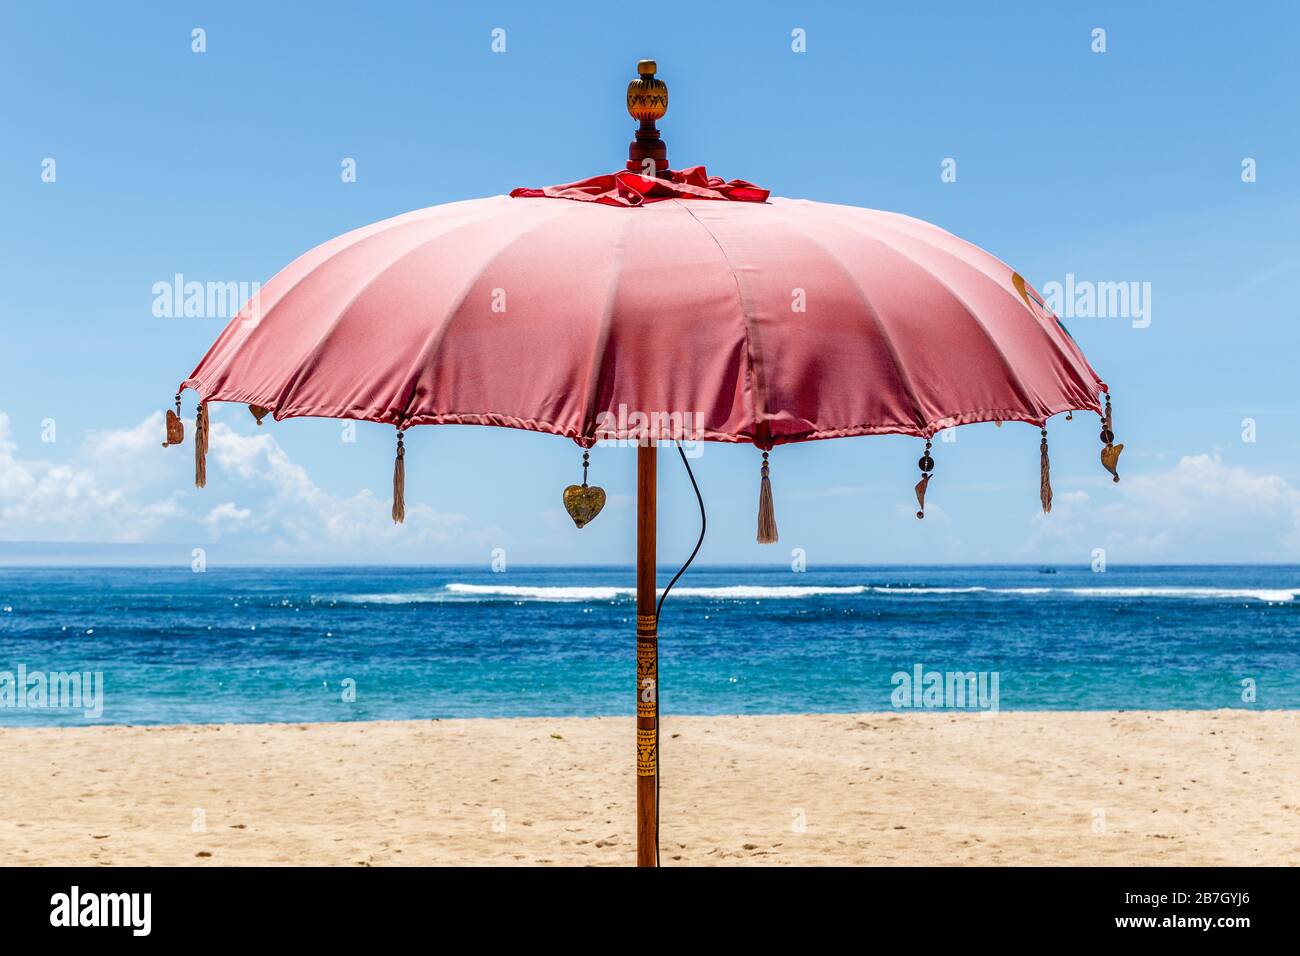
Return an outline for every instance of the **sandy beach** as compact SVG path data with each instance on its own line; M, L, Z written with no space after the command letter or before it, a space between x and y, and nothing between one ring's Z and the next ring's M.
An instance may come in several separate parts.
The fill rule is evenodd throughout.
M1244 864L1289 864L1300 861L1300 712L1161 712L1005 713L992 717L935 713L664 718L662 765L663 864ZM10 771L0 818L0 855L7 864L621 865L633 862L633 739L631 718L531 718L294 725L236 725L0 730L0 757Z

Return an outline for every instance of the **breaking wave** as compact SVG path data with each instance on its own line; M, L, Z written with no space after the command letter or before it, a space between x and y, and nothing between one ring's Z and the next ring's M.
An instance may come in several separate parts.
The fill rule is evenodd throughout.
M1300 593L1300 589L1217 588L1209 587L1106 587L1072 588L1027 587L1017 588L896 586L853 585L849 586L805 586L732 585L707 587L678 586L673 589L673 597L724 600L781 600L865 595L917 596L971 594L1016 597L1052 595L1086 598L1138 599L1246 600L1273 603L1291 603ZM313 602L324 602L390 605L473 601L611 602L635 597L635 588L612 586L543 586L453 583L437 589L400 592L314 596Z

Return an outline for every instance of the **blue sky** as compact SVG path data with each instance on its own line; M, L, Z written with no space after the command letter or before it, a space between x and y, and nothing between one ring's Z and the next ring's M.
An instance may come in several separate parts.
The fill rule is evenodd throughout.
M630 562L635 458L629 450L595 450L591 477L611 494L606 513L579 533L559 508L560 490L579 475L579 453L566 440L489 428L418 429L408 442L408 524L395 529L387 519L392 429L362 424L349 444L335 422L296 420L256 429L243 409L214 410L221 440L205 491L192 488L190 448L161 450L160 412L225 320L155 317L153 285L178 273L196 281L264 281L301 252L341 232L412 208L573 179L621 167L632 128L621 99L637 58L655 56L672 95L663 128L673 166L699 164L786 195L900 211L935 222L1004 258L1033 282L1133 282L1150 289L1148 325L1127 317L1077 317L1067 324L1114 393L1124 481L1113 486L1098 466L1095 418L1051 425L1056 509L1046 518L1037 509L1037 432L1028 425L970 426L939 450L926 521L912 517L917 441L870 437L778 449L773 470L781 544L753 544L758 471L754 449L711 446L694 464L711 509L703 561L785 563L797 546L817 563L1088 562L1099 547L1112 563L1300 561L1300 406L1295 397L1300 261L1300 130L1293 117L1299 13L1293 4L1097 3L710 4L672 15L593 5L266 3L5 4L0 21L0 543L0 560L18 560L29 542L130 543L105 553L184 561L201 546L212 561L483 562L500 546L514 563ZM675 457L662 460L661 558L669 563L693 544L695 505ZM356 159L357 182L341 182L341 161ZM957 181L941 182L944 159L956 159ZM194 28L206 30L206 53L191 51ZM506 52L491 51L493 29L505 29ZM806 31L806 53L791 50L794 29ZM1105 29L1105 52L1093 52L1095 28ZM1255 182L1243 182L1243 160L1254 160Z

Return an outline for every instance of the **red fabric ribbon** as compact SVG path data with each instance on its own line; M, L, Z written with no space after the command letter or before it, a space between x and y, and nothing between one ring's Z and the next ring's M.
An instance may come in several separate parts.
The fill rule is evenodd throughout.
M704 166L695 166L669 172L669 179L649 177L627 170L597 176L571 183L538 188L520 187L511 191L510 197L557 198L629 207L670 199L726 200L765 203L771 192L744 180L723 181L720 177L709 177Z

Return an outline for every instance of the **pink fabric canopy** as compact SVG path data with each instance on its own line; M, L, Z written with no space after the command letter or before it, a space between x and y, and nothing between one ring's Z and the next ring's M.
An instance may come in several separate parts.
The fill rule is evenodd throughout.
M361 228L318 246L289 265L230 323L185 383L207 400L263 405L278 419L300 416L353 418L398 425L487 424L554 433L590 446L598 439L644 436L644 415L692 414L704 440L775 444L841 436L894 433L927 437L947 426L995 419L1039 423L1066 409L1099 411L1102 383L1070 336L1019 276L997 258L933 225L896 213L780 198L741 181L723 183L696 167L659 182L626 172L563 186L430 207ZM675 438L654 423L652 438Z

